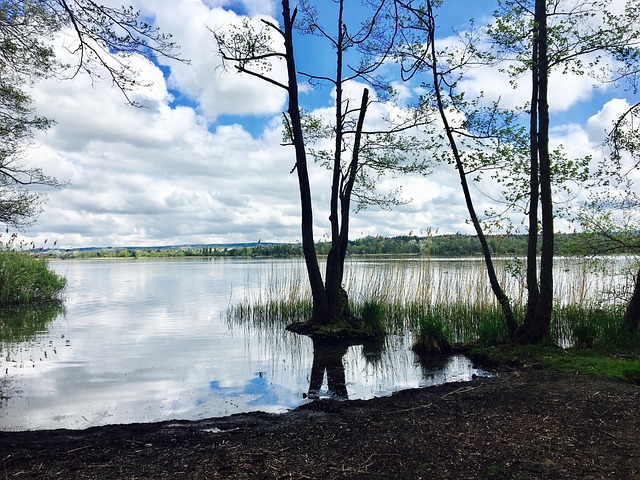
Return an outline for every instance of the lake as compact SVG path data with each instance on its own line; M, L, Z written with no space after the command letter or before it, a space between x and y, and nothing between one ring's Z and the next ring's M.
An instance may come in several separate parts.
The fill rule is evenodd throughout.
M50 261L51 268L67 277L65 312L55 312L45 319L32 312L6 327L0 342L0 430L81 429L97 425L182 419L193 420L252 411L283 412L308 401L314 355L312 340L275 327L264 329L227 320L228 307L288 285L276 285L281 279L294 277L304 282L304 268L300 259L269 260L187 258L181 259L83 260ZM400 390L452 381L470 380L473 375L483 375L463 356L454 356L436 365L424 365L410 349L410 335L389 335L384 344L373 349L359 344L340 352L348 399L366 399ZM350 282L371 287L389 262L350 261ZM455 272L483 271L480 260L452 262L437 268L440 285ZM402 264L402 276L408 284L420 281ZM329 396L328 378L324 378L318 396Z

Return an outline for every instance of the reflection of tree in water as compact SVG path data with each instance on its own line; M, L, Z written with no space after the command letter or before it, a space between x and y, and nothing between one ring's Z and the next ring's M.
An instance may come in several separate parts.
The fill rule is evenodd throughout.
M420 355L415 354L421 367L423 375L423 382L433 385L456 381L464 381L473 379L479 371L475 369L469 359L461 355L426 354Z
M345 370L342 358L346 355L349 344L345 343L314 338L313 343L314 352L308 397L312 399L317 399L322 386L325 372L327 375L328 393L337 398L348 399L348 394L346 386Z
M0 360L10 363L18 362L14 357L19 352L26 352L37 346L37 342L32 342L41 334L46 332L49 324L59 315L65 312L62 302L54 302L41 305L0 309ZM30 354L30 361L35 361L35 356ZM42 356L47 357L46 349ZM7 373L7 368L2 369Z
M386 337L380 337L367 340L363 344L362 354L369 365L376 366L381 365L382 361L382 357L386 347Z
M449 361L450 356L448 355L437 354L416 354L416 357L418 360L422 370L424 378L430 378L439 373L441 373L446 366Z
M368 364L375 366L380 364L385 345L385 339L368 340L363 342L353 342L313 338L313 346L314 352L309 390L306 397L317 400L322 387L326 371L328 394L335 398L342 399L348 399L344 361L348 348L355 345L362 344L362 354Z

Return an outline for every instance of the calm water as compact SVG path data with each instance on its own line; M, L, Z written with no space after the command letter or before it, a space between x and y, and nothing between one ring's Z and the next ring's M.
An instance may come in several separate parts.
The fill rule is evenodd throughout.
M246 298L247 294L258 295L265 287L265 280L278 278L278 272L300 271L299 260L174 259L144 260L96 260L52 261L50 266L67 277L66 310L47 319L30 319L32 327L22 331L17 327L0 339L0 430L71 428L80 429L103 424L159 421L173 419L197 419L257 410L280 413L303 403L310 386L314 352L312 340L281 330L261 331L228 323L225 314L227 307ZM402 389L468 379L477 372L465 357L452 357L440 365L422 365L409 348L409 338L390 335L383 350L354 346L347 349L342 361L348 398L366 399ZM325 377L319 396L327 395L328 383Z

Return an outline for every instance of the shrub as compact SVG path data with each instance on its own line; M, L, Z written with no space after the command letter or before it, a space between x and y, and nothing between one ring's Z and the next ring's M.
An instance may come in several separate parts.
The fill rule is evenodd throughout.
M8 251L0 253L0 306L15 305L25 305L60 300L60 296L67 283L65 278L50 270L46 260L37 258L25 253Z

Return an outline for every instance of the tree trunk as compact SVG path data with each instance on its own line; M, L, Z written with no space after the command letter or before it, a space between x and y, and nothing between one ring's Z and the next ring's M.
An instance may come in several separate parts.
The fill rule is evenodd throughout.
M538 220L539 186L538 137L537 133L538 125L538 109L537 102L539 90L539 75L537 63L538 59L538 43L534 41L532 52L532 88L530 122L530 189L529 212L528 239L527 252L526 281L528 294L526 308L525 323L532 321L535 314L539 298L537 253L538 237Z
M491 287L501 307L510 336L514 334L518 326L512 311L509 299L499 283L488 244L474 206L461 157L447 117L440 89L440 78L437 66L437 54L435 44L435 21L432 9L432 1L427 1L429 25L429 38L432 63L431 67L437 104L447 137L455 162L469 215L481 245Z
M554 231L552 193L551 164L549 150L549 129L548 84L547 19L546 0L536 0L535 17L537 33L535 40L538 46L538 97L537 101L538 121L537 137L539 169L540 175L540 200L542 223L542 243L540 265L540 289L535 314L524 323L522 333L517 340L521 342L540 343L548 339L550 332L550 326L553 307L553 267Z
M335 304L331 304L333 296L328 294L330 312L333 311L337 312L339 320L349 321L353 319L353 315L350 309L347 292L342 287L349 232L351 196L356 178L359 162L359 153L369 98L369 91L366 87L363 92L356 129L351 160L345 176L339 186L340 214L340 230L336 242L332 244L331 250L333 266L332 272L333 276L331 286L337 289ZM327 290L329 290L329 270L327 270Z
M303 251L311 288L313 305L312 321L323 321L328 318L328 302L317 258L313 234L313 214L311 193L305 147L302 130L298 97L298 87L292 36L294 18L290 14L289 0L282 0L285 46L288 77L288 93L289 101L288 112L290 117L293 139L296 155L296 168L299 185L301 205L301 226Z
M634 290L631 298L627 306L623 322L623 329L633 335L638 334L640 315L640 269L636 274Z
M343 31L342 27L343 1L340 1L338 19L338 36L336 48L336 73L335 136L330 205L331 247L327 257L325 285L329 311L329 323L339 322L341 315L341 267L339 251L340 247L340 222L338 213L339 191L341 164L341 156L343 140L342 117L343 100L342 79L342 65L343 52L342 47Z

